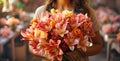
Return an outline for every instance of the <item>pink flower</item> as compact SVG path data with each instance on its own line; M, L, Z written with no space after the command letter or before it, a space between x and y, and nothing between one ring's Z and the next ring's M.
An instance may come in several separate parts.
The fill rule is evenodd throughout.
M69 21L68 25L71 27L67 29L69 30L72 29L73 29L78 26L78 22L75 18L77 17L74 16L67 19L69 19L68 23ZM67 26L67 27L68 27L69 26Z
M75 45L74 41L75 43L75 37L72 33L68 33L70 34L66 34L64 37L64 40L67 44L69 46L74 46Z
M32 19L30 23L32 28L36 28L42 31L43 31L47 32L51 30L52 26L50 26L50 21L45 21L34 19L33 20ZM45 16L45 18L46 18L46 17Z
M115 15L110 15L109 18L110 21L113 22L117 21L115 17Z
M118 26L115 24L113 24L112 27L112 31L115 32L118 30Z
M116 15L115 18L116 21L120 21L120 15Z
M5 18L1 18L0 20L0 24L5 25L6 25L6 19Z
M92 25L92 23L90 19L89 18L85 18L80 24L80 28L82 31L84 35L86 35L94 37L95 35Z
M49 22L38 22L40 23L36 24L36 28L41 29L39 30L46 31L47 32L51 30L52 27L50 26Z
M79 23L86 19L87 17L88 19L87 15L88 14L84 15L81 13L77 15L76 18L76 19L78 22Z
M108 12L107 14L104 10L100 10L99 12L98 10L98 19L102 22L106 22L108 18Z
M33 53L36 54L37 54L44 57L45 53L44 46L43 44L40 44L38 39L33 39L35 40L29 41L29 45L32 50Z
M34 37L34 33L33 29L29 28L30 29L26 29L26 31L21 31L21 35L23 36L22 40L25 40L32 41Z
M112 25L110 24L105 24L104 26L103 24L102 31L107 34L111 32L112 28L111 30Z
M50 13L48 12L43 13L41 14L41 18L40 21L45 22L51 21L50 20Z
M31 41L29 41L29 45L30 45L34 48L32 49L37 49L37 45L39 44L39 40L35 40L35 39Z
M51 31L50 35L48 37L54 40L57 40L61 38L60 34L59 36L54 30L52 31Z
M60 60L62 60L62 56L63 52L62 51L59 47L59 45L61 42L61 40L53 41L55 40L50 40L46 48L46 49L49 53L50 57L52 57L52 61L57 60L55 59Z
M58 23L56 23L54 31L59 35L62 37L67 33L70 31L67 30L68 20L62 20Z
M59 22L63 19L64 19L62 14L60 13L52 13L50 17L50 20L55 20L53 21Z

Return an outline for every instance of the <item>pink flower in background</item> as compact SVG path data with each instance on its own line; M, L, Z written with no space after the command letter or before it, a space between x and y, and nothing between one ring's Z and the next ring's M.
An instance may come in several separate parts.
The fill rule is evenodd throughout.
M10 35L11 31L11 30L8 26L4 26L4 27L0 29L0 35L3 37L8 37Z
M112 22L116 22L117 20L117 18L114 18L117 16L113 15L109 15L109 20Z
M118 28L119 27L115 24L113 24L112 27L112 32L117 32Z
M111 32L112 28L112 25L110 24L105 24L104 26L103 24L102 31L107 34Z
M115 18L116 21L120 21L120 15L116 15Z
M108 13L104 11L103 7L102 9L98 9L98 13L97 11L98 15L97 13L98 17L98 21L99 20L102 22L106 22L108 19Z
M102 27L102 31L107 34L114 32L117 32L119 28L120 24L119 26L119 23L114 23L112 24L104 24Z
M1 18L0 21L1 26L2 25L6 25L6 19L5 18Z

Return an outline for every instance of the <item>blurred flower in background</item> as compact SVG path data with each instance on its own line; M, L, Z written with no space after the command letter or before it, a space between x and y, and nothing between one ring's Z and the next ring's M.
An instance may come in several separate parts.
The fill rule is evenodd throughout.
M14 17L12 17L8 19L6 23L9 27L10 26L13 31L15 31L17 27L17 25L21 24L20 23L20 20Z
M14 26L20 24L20 20L16 18L12 17L8 19L6 23L6 24L10 26Z
M4 27L0 29L0 35L3 37L8 37L10 35L11 31L11 30L8 26L4 26Z
M120 15L116 13L116 12L109 8L105 6L106 7L102 6L100 6L96 9L98 10L96 11L98 19L102 26L102 29L101 29L104 34L117 34L120 27Z
M0 21L1 26L2 25L6 25L6 19L5 18L1 18Z

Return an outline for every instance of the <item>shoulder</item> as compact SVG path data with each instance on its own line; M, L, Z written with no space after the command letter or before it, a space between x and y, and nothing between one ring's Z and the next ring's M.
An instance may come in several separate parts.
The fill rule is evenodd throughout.
M35 12L35 13L38 12L44 12L46 8L46 7L47 6L43 5L39 7L38 7Z
M93 8L89 8L90 12L89 18L90 17L93 24L93 27L95 31L99 31L101 27L101 26L97 18L96 12Z
M33 18L35 18L40 19L40 15L44 12L46 11L46 7L47 6L43 5L39 7L35 10L35 13Z

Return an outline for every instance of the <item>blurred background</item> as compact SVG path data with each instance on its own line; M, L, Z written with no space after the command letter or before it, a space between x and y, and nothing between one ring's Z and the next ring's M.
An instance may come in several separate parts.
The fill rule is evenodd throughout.
M33 55L29 52L28 47L28 42L24 41L21 41L22 36L20 35L20 31L27 28L29 24L29 22L32 18L37 7L43 5L45 0L0 0L0 61L38 61L42 60L40 58ZM89 0L91 6L95 9L96 15L98 19L98 20L101 25L100 33L102 37L103 47L103 48L101 53L94 56L90 56L90 61L120 61L120 0Z

